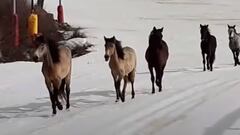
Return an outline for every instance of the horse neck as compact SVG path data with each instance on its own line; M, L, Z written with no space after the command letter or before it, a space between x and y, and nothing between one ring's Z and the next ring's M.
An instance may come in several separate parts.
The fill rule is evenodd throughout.
M240 37L240 33L237 33L236 29L233 33L234 33L234 38L237 39Z
M45 56L44 57L44 61L43 61L46 65L47 67L52 68L53 68L53 64L54 66L53 61L51 54L50 53L49 47L47 47L47 51Z
M229 40L233 42L239 39L240 36L239 33L238 34L235 30L233 33L233 37L229 37Z
M150 37L149 42L149 48L152 49L161 48L162 46L162 39L160 38L154 37Z
M110 57L110 63L109 61L110 65L114 66L118 68L120 67L119 60L119 59L116 48L115 47L113 55Z
M208 30L207 34L206 39L203 39L204 42L208 42L210 40L211 36L210 32Z

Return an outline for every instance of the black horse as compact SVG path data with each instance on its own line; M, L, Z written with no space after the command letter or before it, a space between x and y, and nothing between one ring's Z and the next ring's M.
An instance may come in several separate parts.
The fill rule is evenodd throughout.
M162 79L165 67L169 56L168 47L166 42L162 40L163 34L162 36L163 28L159 29L156 29L156 27L154 27L150 34L149 39L149 45L146 51L145 57L147 62L148 62L148 67L151 75L152 89L152 93L155 93L155 89L154 84L155 79L153 71L153 67L155 69L156 77L156 83L159 88L159 93L162 89Z
M213 65L215 58L215 53L217 45L217 42L215 36L211 35L209 31L208 25L202 25L200 24L201 41L201 46L203 62L203 71L206 71L206 66L205 68L206 62L207 59L207 69L211 71L213 71ZM205 56L206 54L206 58Z

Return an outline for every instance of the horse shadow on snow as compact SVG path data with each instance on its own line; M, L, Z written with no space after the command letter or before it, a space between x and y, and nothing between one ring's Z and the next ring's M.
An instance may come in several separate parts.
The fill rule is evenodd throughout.
M0 108L0 120L2 119L21 118L29 118L33 117L40 118L49 118L52 116L51 113L51 101L50 103L49 97L44 97L42 98L37 98L36 100L40 102L36 103L29 103L21 106L7 107ZM70 111L72 107L73 108L77 108L82 110L100 105L103 105L107 103L106 101L110 98L114 97L116 95L115 94L113 90L105 90L103 91L97 90L95 91L85 91L81 92L71 93L70 98ZM94 97L98 97L96 98L91 98L91 96Z

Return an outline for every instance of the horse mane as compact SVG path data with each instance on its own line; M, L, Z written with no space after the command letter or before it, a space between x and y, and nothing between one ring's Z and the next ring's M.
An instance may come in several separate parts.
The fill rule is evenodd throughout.
M123 48L121 44L121 41L118 41L117 38L115 44L117 53L119 58L124 59L124 55Z
M49 51L53 61L53 63L56 63L60 61L59 56L60 56L59 53L58 45L56 41L49 39L47 42L48 48L49 46Z

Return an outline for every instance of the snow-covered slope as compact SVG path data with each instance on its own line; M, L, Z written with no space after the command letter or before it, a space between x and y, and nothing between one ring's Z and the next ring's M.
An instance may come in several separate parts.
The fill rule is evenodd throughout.
M73 60L73 68L71 94L71 111L58 111L57 116L51 117L51 107L47 90L45 86L41 72L41 63L29 63L21 62L0 65L0 135L64 135L68 134L75 135L189 135L233 135L240 134L240 105L239 101L240 93L240 67L233 67L232 55L228 47L227 24L240 24L240 10L238 6L240 1L236 0L125 0L65 0L64 4L66 20L74 25L86 27L85 31L90 36L88 40L96 45L92 53ZM130 46L136 49L138 59L138 63L135 87L136 87L136 98L131 101L129 92L125 103L115 103L115 93L109 68L103 57L104 53L104 35L109 37L114 35L121 40L124 46ZM167 65L163 83L163 92L152 96L150 78L144 57L148 42L148 36L153 26L164 27L164 40L168 43L170 50L170 58ZM210 24L211 33L217 36L218 44L214 72L202 72L200 45L199 23ZM48 0L45 7L48 11L55 12L57 1Z

